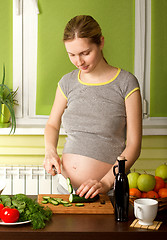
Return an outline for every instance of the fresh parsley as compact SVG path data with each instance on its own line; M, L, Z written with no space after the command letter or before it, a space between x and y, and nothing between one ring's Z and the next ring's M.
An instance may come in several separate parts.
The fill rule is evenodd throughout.
M47 207L45 208L34 200L30 198L23 194L17 194L13 196L1 195L0 196L0 203L1 203L5 206L7 206L11 208L15 208L18 209L19 213L20 213L19 222L28 221L28 220L31 221L32 227L34 229L41 229L45 227L46 223L46 221L48 221L51 219L52 215L52 211Z

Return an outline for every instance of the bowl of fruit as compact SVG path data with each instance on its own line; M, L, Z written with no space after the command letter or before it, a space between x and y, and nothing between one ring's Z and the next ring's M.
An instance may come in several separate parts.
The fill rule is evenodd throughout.
M155 171L155 176L151 174L146 173L141 174L135 171L128 174L129 190L129 201L133 206L134 204L134 200L138 198L152 198L157 200L158 202L158 211L162 210L167 209L167 165L165 164L161 164L163 165L158 166Z

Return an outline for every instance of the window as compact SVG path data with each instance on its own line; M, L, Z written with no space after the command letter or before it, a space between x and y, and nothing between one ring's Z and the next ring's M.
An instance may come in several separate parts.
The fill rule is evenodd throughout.
M136 69L135 74L139 79L142 91L143 107L143 117L144 135L167 135L167 109L165 105L166 100L166 95L167 85L165 80L166 74L164 65L167 51L166 44L164 40L167 34L166 23L167 23L167 19L166 15L167 5L165 1L163 1L158 6L158 2L155 0L149 0L145 1L136 1L136 38L135 42L136 50L135 59ZM161 52L161 58L158 57Z
M63 74L74 68L68 60L63 46L57 39L61 41L63 28L68 20L75 15L80 14L93 14L100 24L106 39L104 54L108 61L112 64L126 69L136 75L140 83L143 101L143 117L144 133L149 135L158 134L162 135L167 133L167 118L163 116L154 116L153 109L149 104L153 104L150 99L155 93L150 92L150 77L152 79L150 72L153 67L152 63L153 52L152 50L154 46L151 40L154 33L152 23L152 16L156 1L146 0L141 1L139 0L134 1L130 0L126 1L122 0L106 0L104 5L104 12L100 0L96 0L96 8L94 8L94 1L79 1L69 2L63 1L59 3L52 0L49 1L45 0L32 0L28 1L24 0L13 0L13 82L14 90L19 85L18 100L20 104L16 110L17 122L18 126L44 126L47 120L54 98L54 94L56 87L56 83ZM57 57L57 65L56 66L52 53ZM166 6L165 1L163 1L164 9ZM66 10L68 3L70 9ZM57 22L52 18L56 16ZM62 11L64 12L63 16L67 16L62 18ZM49 51L50 41L52 45ZM50 84L55 81L55 85ZM66 65L66 69L62 65ZM151 6L152 1L154 6ZM75 10L73 6L76 6Z
M13 3L13 89L17 88L19 85L18 98L19 105L16 109L17 125L37 125L42 126L46 123L47 117L43 116L37 116L35 113L36 91L37 65L37 45L38 23L38 6L36 0L27 1L23 0L17 1L14 0Z

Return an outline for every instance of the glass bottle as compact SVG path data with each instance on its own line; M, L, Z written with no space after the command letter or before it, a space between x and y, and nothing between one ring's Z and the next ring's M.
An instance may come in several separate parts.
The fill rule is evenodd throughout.
M128 180L127 176L125 172L125 161L127 161L124 157L120 156L117 158L118 164L113 167L113 172L115 176L114 189L114 194L115 200L114 198L115 217L116 221L122 221L120 222L126 221L128 220L129 202L129 187ZM115 172L116 168L118 168L118 173Z

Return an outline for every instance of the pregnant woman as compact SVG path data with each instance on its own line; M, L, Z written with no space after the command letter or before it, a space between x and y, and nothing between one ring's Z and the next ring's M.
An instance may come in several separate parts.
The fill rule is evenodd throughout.
M93 197L97 194L102 193L107 193L112 189L114 181L113 167L116 163L117 157L121 155L127 159L126 166L127 173L131 167L140 155L142 134L142 112L140 90L138 82L134 75L118 67L109 65L103 55L104 39L99 25L93 17L85 15L75 17L69 21L65 27L63 40L70 60L77 69L67 74L59 81L53 106L45 130L45 154L44 167L48 173L55 175L54 166L57 172L71 179L73 187L77 188L77 192L80 196ZM57 146L61 122L66 132L67 136L63 151L62 158L60 159L57 152Z

